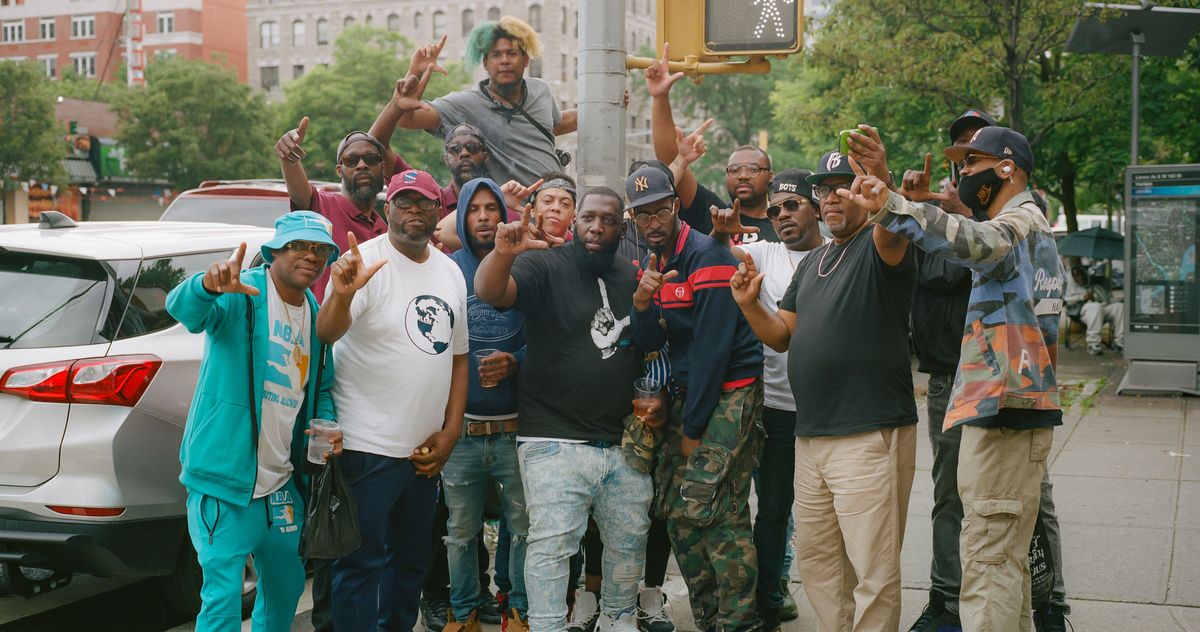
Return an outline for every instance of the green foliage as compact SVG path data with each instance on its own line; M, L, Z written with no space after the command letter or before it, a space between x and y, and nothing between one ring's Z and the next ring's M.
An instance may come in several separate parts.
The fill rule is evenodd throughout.
M297 126L303 116L311 117L304 147L308 155L304 165L310 178L337 181L335 157L337 144L349 132L355 130L367 131L393 93L396 80L405 76L413 44L401 35L386 30L360 26L345 30L335 42L334 63L328 67L316 67L301 78L285 86L286 101L277 108L273 139ZM414 167L430 171L438 179L444 181L449 175L441 161L442 141L423 131L398 130L392 139L391 148ZM429 100L461 88L471 79L459 63L447 64L448 77L435 73L423 97Z
M59 81L55 86L57 94L66 97L90 101L98 101L108 103L113 103L121 96L127 93L129 89L125 80L124 63L122 69L118 71L116 80L101 81L97 79L87 79L77 74L74 69L69 67L63 70Z
M30 61L20 62L0 61L0 175L4 188L13 188L17 182L35 178L40 181L63 185L65 181L65 174L61 162L67 149L54 116L54 93L41 65Z
M147 87L118 96L113 106L121 121L117 140L127 149L129 169L143 177L164 178L180 189L193 187L207 179L244 178L272 175L272 142L266 109L262 97L240 82L232 70L199 60L161 59L149 65L146 71Z

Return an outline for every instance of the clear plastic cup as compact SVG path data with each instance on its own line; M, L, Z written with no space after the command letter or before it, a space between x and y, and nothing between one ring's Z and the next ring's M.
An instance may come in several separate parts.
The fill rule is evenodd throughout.
M485 364L485 359L494 354L499 353L498 349L489 349L476 350L473 354L480 370L479 375L480 386L484 388L490 388L494 387L498 384L498 380L490 379L485 379L481 370Z
M646 416L651 405L657 401L661 386L658 381L647 377L639 378L634 381L635 398L634 403L634 412L635 416L642 418Z
M310 421L310 429L314 430L314 434L309 437L307 460L312 463L319 464L325 463L325 456L333 451L333 444L329 442L340 429L340 425L334 421L315 418Z

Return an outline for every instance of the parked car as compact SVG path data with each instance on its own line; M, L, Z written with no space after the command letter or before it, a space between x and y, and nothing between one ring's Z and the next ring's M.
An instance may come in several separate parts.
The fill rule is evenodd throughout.
M246 225L173 222L74 222L60 213L46 212L38 225L0 226L0 372L0 594L32 595L67 583L72 573L156 578L168 606L190 616L199 611L200 570L186 530L185 491L179 482L179 447L203 352L203 337L186 332L164 309L167 293L188 276L233 253L242 241L256 254L274 231ZM250 607L254 597L253 568L248 566L243 605Z
M215 222L243 224L266 227L273 227L275 219L290 211L289 195L284 181L280 179L253 179L249 180L216 180L204 181L196 188L185 191L176 197L160 217L160 221ZM312 181L313 185L324 191L340 191L340 184L320 181Z

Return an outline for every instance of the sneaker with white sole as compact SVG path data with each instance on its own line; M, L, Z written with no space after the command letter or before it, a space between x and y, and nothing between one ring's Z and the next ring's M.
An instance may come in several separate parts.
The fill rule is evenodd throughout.
M603 613L599 617L597 625L597 632L640 632L639 630L636 612L636 608L621 612L615 619Z
M581 590L576 592L574 605L568 616L567 632L594 632L599 615L598 600L596 594L586 590Z
M638 628L643 632L675 632L676 628L667 610L667 600L665 595L659 587L645 587L640 590L637 614Z

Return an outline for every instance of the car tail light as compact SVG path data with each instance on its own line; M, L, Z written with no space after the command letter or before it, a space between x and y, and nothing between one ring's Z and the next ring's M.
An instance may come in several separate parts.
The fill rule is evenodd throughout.
M0 392L39 402L112 405L132 407L139 401L161 366L161 359L151 355L129 355L64 361L15 367L6 371L0 379Z
M113 517L120 516L126 509L122 507L104 508L62 506L46 506L50 510L63 515L94 517Z

